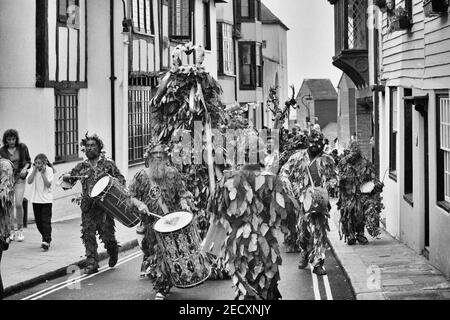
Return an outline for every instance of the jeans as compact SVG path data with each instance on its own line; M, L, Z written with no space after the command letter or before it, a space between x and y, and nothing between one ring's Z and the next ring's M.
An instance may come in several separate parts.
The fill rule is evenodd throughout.
M52 229L51 225L52 211L52 203L43 203L45 204L37 203L33 203L33 209L37 227L42 236L42 241L50 244L52 240L51 235Z
M26 187L25 180L23 179L18 179L15 184L14 187L15 209L15 214L11 216L12 220L12 225L19 230L23 228L23 218L24 216L23 201L25 190L25 185Z

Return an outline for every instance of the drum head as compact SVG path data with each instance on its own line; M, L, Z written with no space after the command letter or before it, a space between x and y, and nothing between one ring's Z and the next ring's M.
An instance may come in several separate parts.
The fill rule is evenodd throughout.
M97 196L102 193L101 192L105 190L105 189L108 185L110 180L110 177L108 176L104 176L106 177L101 178L94 186L91 192L91 195L90 195L92 198Z
M367 194L372 192L375 187L375 183L372 181L368 181L370 182L365 183L360 187L360 191L363 193Z
M157 221L154 226L154 230L160 233L168 233L176 231L181 229L185 227L190 224L193 218L192 214L188 212L175 212L165 216Z

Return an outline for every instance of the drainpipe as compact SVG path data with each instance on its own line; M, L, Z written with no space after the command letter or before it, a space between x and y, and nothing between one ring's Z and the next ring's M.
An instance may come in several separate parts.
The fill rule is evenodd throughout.
M117 110L118 114L120 114L120 121L118 124L118 129L116 132L120 149L118 165L123 175L126 177L128 176L128 90L129 68L129 62L128 64L129 56L130 30L132 23L130 19L127 19L126 12L126 4L124 0L122 0L124 17L122 23L123 28L122 33L123 39L123 63L122 86L122 104Z
M116 146L115 131L115 81L118 79L115 75L115 62L114 39L114 0L110 0L110 62L111 64L110 69L111 76L110 74L111 90L111 144L112 142L111 151L111 156L114 161L116 158L116 151L115 144Z
M236 53L237 53L237 49L238 43L237 38L233 35L233 52L234 58L233 56L234 62L234 70L235 76L234 80L235 94L235 101L238 102L238 80L237 65L239 61L238 61ZM237 16L236 11L236 2L232 0L233 10L233 24L234 32L237 28L237 24L236 19Z

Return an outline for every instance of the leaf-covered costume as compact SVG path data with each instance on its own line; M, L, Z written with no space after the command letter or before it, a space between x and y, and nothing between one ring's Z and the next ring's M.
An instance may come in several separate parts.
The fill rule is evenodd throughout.
M289 231L288 219L296 210L297 202L286 190L280 179L275 175L269 172L261 172L258 165L253 167L246 167L238 171L226 171L222 180L218 183L214 197L211 203L211 209L215 216L225 227L230 232L225 241L223 249L224 261L231 275L235 289L235 299L263 299L272 300L282 298L278 288L278 281L280 280L279 267L282 261L276 233L280 229L285 234Z
M302 251L308 253L310 262L315 266L323 262L327 245L327 232L329 228L328 222L330 205L325 208L321 207L316 207L313 203L309 208L305 208L305 201L314 194L310 179L308 172L308 167L315 187L327 188L328 184L337 179L334 161L329 155L322 153L311 161L308 150L298 150L287 162L280 170L280 176L284 179L288 179L292 186L292 191L295 197L301 204L298 219L297 229L291 229L289 237L285 237L285 242L287 246L291 246L298 245Z
M98 180L104 176L109 175L118 179L123 186L126 182L124 177L120 172L115 163L111 160L102 155L94 168L87 159L71 170L70 175L79 177L86 176L86 178L70 178L69 182L74 185L78 179L82 184L82 192L81 199L75 200L80 205L82 213L81 238L85 246L87 261L88 265L98 266L99 257L97 251L98 246L96 239L96 233L98 232L100 240L103 242L107 251L110 256L117 254L118 248L117 242L115 236L115 227L114 218L103 210L90 195L92 189Z
M9 245L6 241L10 235L11 227L11 214L13 209L14 195L14 168L12 162L6 159L0 157L0 262L1 262L3 251L8 249ZM3 299L3 294L4 294L2 278L0 272L0 300Z
M381 193L383 188L383 184L376 180L375 166L367 159L363 156L358 148L353 146L350 152L345 155L339 162L338 168L339 174L339 195L338 208L341 214L340 220L342 233L346 242L349 239L353 239L359 234L363 235L366 226L370 235L375 238L380 234L379 227L379 219L380 213L383 209ZM369 193L361 193L361 186L370 181L374 182L374 189Z
M192 205L192 194L187 191L181 175L177 169L171 166L166 166L165 177L157 182L153 181L148 174L146 169L139 171L134 177L129 187L129 191L131 196L141 201L148 207L149 211L161 216L178 211L187 211L182 208ZM150 277L152 278L155 290L158 291L168 292L173 285L170 276L170 270L164 258L163 253L158 245L153 225L156 221L154 216L140 215L142 223L144 238L142 242L142 249L144 253L144 259L146 259L150 268ZM168 209L165 213L158 201ZM185 202L184 206L181 202Z

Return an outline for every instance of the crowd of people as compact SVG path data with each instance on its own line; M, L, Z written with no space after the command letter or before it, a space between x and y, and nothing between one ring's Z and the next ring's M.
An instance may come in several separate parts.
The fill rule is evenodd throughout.
M299 269L304 269L310 264L317 275L326 275L324 264L326 253L329 212L331 208L330 198L335 196L341 215L341 232L349 246L358 243L365 245L369 242L364 234L366 228L373 237L377 236L379 214L382 208L381 197L383 186L376 178L373 164L361 154L357 141L353 141L348 149L338 150L336 141L333 149L319 128L304 130L295 129L283 132L279 169L272 170L267 164L267 159L260 158L258 163L228 168L217 182L218 186L209 199L208 209L211 213L211 220L223 225L229 236L222 246L222 254L227 256L226 271L233 280L236 290L236 299L281 299L277 286L280 278L278 267L282 262L277 238L267 236L267 230L276 229L283 225L285 251L299 254ZM140 272L141 277L152 279L157 300L165 299L174 285L173 272L157 233L154 229L155 221L173 212L193 212L193 195L188 189L181 173L171 160L171 147L159 141L153 141L148 147L146 153L146 168L138 172L127 188L125 179L113 160L106 157L102 140L96 134L90 135L86 134L80 144L87 158L61 177L66 190L72 188L78 180L82 185L82 195L77 201L81 209L81 236L85 249L86 261L85 274L97 273L99 266L96 236L97 232L109 255L109 267L114 267L118 260L119 247L115 235L115 218L90 195L95 185L104 175L112 177L128 190L129 207L139 218L137 229L139 244L144 254ZM24 241L22 204L26 183L30 184L32 205L37 227L42 236L42 250L49 250L52 239L52 186L56 170L44 153L37 154L32 163L26 144L20 142L18 132L12 128L3 134L3 146L0 150L0 260L12 241ZM245 237L246 254L240 255L232 251L232 242L240 241ZM272 265L270 278L262 271L267 264ZM244 223L258 216L265 218L257 223ZM0 296L4 293L0 274ZM203 263L211 263L210 254ZM255 269L262 273L255 277ZM240 199L240 206L234 203ZM239 269L246 264L245 270Z

